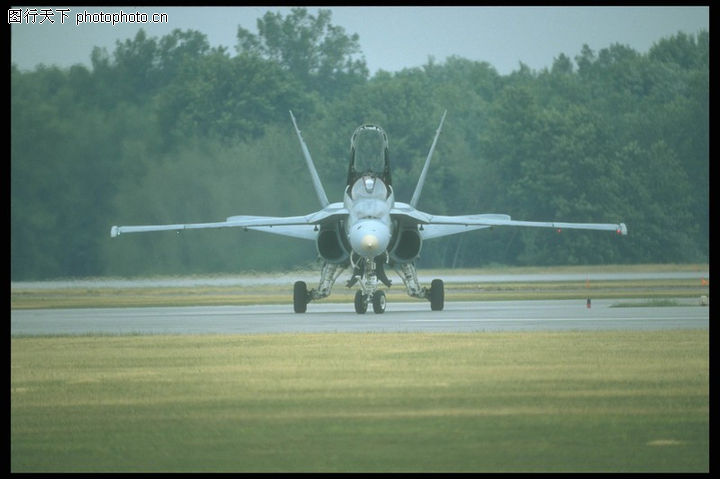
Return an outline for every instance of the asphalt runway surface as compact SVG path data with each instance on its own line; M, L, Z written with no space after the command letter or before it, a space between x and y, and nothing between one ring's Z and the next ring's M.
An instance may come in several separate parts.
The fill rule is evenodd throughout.
M152 334L224 334L358 332L458 332L636 330L688 329L709 329L709 307L697 306L696 300L678 300L679 306L653 307L611 307L621 300L593 300L590 308L581 300L509 301L462 302L446 301L444 311L432 312L428 302L388 302L385 314L356 314L352 303L309 303L307 314L292 313L292 304L280 305L118 308L78 309L11 310L11 335Z

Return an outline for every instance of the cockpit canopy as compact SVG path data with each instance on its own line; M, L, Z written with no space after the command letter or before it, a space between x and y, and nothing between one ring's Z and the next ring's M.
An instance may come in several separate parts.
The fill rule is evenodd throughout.
M357 179L363 175L369 174L374 175L382 179L384 183L390 185L390 173L388 155L388 142L386 134L379 126L369 125L363 125L356 129L351 140L351 156L348 177L348 185L352 185Z

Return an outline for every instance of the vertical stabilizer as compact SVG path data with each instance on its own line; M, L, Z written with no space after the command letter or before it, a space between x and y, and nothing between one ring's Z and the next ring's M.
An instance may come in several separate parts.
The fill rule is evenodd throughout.
M290 115L296 132L301 145L302 150L312 177L313 185L322 207L326 207L329 203L328 199L316 169L313 162L309 151L303 139L291 110Z
M415 208L418 201L424 184L431 159L433 153L436 145L437 140L439 136L447 111L445 110L441 119L440 124L437 130L428 155L415 190L411 199L410 205Z

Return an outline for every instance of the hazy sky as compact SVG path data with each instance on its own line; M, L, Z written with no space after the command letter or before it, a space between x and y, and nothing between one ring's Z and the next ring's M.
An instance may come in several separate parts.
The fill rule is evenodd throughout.
M551 66L554 58L563 53L572 58L579 54L584 43L596 52L615 43L622 43L644 54L658 40L681 31L694 35L702 29L709 31L709 7L536 7L518 6L513 7L324 7L332 10L331 24L344 27L347 34L359 33L361 47L371 74L380 69L392 72L425 64L431 55L438 63L451 55L489 63L504 75L516 70L521 62L536 70ZM90 54L94 46L104 47L112 54L116 41L134 37L139 28L144 28L149 36L164 36L176 28L197 30L206 34L211 45L225 45L234 56L238 24L257 34L256 20L268 11L290 13L288 7L61 7L30 6L22 8L22 23L11 23L11 61L23 70L32 69L39 63L66 67L77 63L90 64ZM124 13L145 12L150 20L153 13L167 13L167 23L86 23L76 24L78 14L99 12L120 14ZM27 8L48 9L54 13L52 23L38 15L35 24L26 23ZM60 8L70 9L62 20ZM307 6L310 13L317 14L317 7Z

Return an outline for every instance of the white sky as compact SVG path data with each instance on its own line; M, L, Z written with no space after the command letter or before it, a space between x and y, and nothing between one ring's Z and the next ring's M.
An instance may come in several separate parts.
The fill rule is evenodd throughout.
M332 10L331 24L343 27L348 35L357 33L366 62L372 75L379 69L392 72L425 64L430 56L440 63L450 54L477 61L488 61L502 76L516 70L521 62L536 70L551 66L554 58L563 53L572 58L579 54L583 44L588 44L594 52L619 42L644 54L659 39L682 32L694 35L702 29L709 31L709 7L540 7L514 6L510 7L324 7ZM224 45L234 56L238 24L257 34L256 20L268 11L290 14L290 7L101 7L48 7L31 5L21 10L49 8L54 14L55 24L36 18L36 23L11 24L11 61L23 70L33 69L39 63L65 67L78 63L89 65L93 46L105 47L110 54L114 51L116 41L134 37L140 27L150 36L162 37L176 28L197 30L206 34L211 46ZM113 25L109 23L85 23L76 25L76 15L85 11L111 13L167 13L168 23L125 23ZM61 23L59 8L69 8L68 17ZM307 6L310 13L317 14L317 7Z

